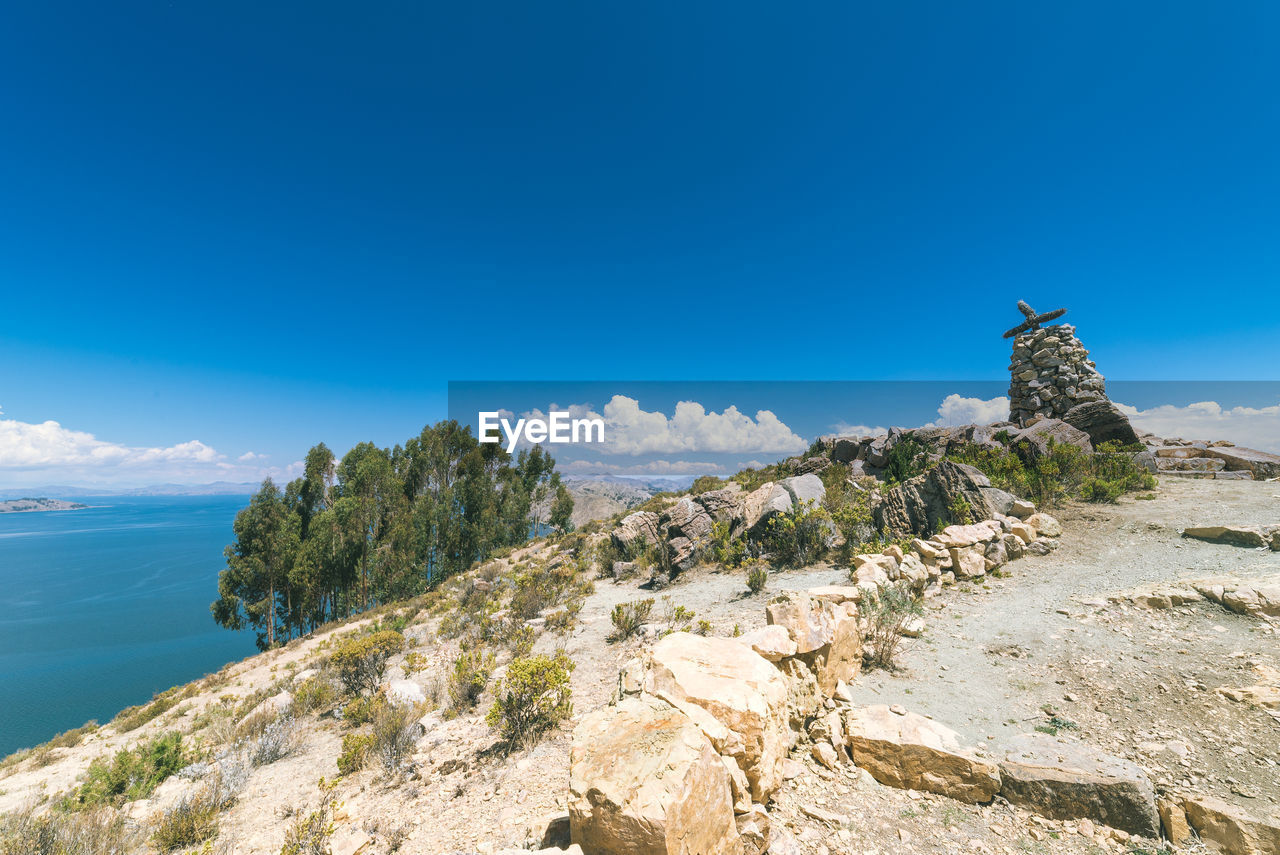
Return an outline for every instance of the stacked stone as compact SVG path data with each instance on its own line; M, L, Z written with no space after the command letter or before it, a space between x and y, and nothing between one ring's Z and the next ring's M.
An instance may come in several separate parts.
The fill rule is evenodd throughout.
M1009 393L1011 414L1009 419L1023 427L1035 417L1059 418L1076 405L1093 401L1106 400L1105 381L1076 335L1074 325L1060 324L1020 334L1015 339L1010 367L1011 383Z

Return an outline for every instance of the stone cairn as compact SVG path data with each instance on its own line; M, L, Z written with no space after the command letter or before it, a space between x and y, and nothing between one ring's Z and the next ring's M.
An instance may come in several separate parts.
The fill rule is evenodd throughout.
M1041 324L1065 315L1065 308L1038 315L1026 302L1019 301L1018 306L1026 318L1024 323L1006 332L1004 338L1014 338L1010 374L1010 421L1024 427L1035 418L1061 418L1075 406L1089 402L1106 400L1105 381L1070 324L1058 324L1042 328Z

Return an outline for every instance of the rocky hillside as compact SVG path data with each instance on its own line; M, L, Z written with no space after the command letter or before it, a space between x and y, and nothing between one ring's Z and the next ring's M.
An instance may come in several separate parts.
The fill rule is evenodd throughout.
M1154 852L1166 847L1238 853L1280 852L1280 485L1259 480L1163 477L1157 488L1083 502L1064 494L1038 507L974 466L1039 459L1091 441L1050 420L1026 427L966 428L823 441L812 456L521 549L449 580L438 592L321 631L170 691L106 724L66 735L0 765L0 853L28 852L33 839L93 840L97 851L373 855L551 848L591 853ZM1146 450L1117 452L1142 467L1164 449L1198 445L1146 437ZM796 527L815 535L815 552L792 551Z
M593 521L604 520L641 504L663 490L673 489L671 485L649 483L644 481L605 476L567 478L564 482L574 499L574 508L571 519L576 529Z

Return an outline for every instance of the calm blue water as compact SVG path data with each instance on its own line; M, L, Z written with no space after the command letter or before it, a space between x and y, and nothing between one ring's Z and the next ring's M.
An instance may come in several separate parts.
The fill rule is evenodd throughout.
M215 626L208 605L216 596L217 574L224 565L222 548L233 539L232 520L250 497L202 496L196 497L78 498L79 503L102 506L78 511L0 514L0 757L93 719L104 723L125 706L145 702L156 692L200 677L256 651L252 632L234 633Z

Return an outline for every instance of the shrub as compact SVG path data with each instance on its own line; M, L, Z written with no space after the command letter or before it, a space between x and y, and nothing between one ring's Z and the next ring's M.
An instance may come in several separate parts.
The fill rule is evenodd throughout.
M609 637L609 641L622 641L634 636L647 621L651 613L654 603L652 597L630 603L618 603L611 612L611 621L615 630Z
M185 687L175 687L154 696L151 702L143 706L128 707L120 712L112 722L118 733L124 733L134 730L151 721L174 707L181 701L193 695L195 691L194 685Z
M688 492L693 495L719 489L725 486L726 482L722 479L715 476L705 475L697 478L693 481Z
M693 624L696 613L681 605L674 605L670 597L663 596L663 617L666 627L664 634L668 634L676 632L688 631Z
M553 728L570 715L572 710L569 676L575 665L562 652L553 657L542 655L515 659L509 665L505 676L496 687L496 698L486 717L487 724L499 730L509 749L527 746L541 734Z
M189 758L182 743L182 734L170 731L131 749L121 750L110 759L98 757L89 766L84 784L66 798L65 806L75 809L100 805L118 806L124 802L147 798L161 782L187 765Z
M954 524L967 525L973 523L973 511L971 503L961 495L956 495L948 506L949 517Z
M768 565L762 561L756 561L748 569L746 580L747 586L752 595L760 594L765 588L768 578Z
M455 661L449 684L449 694L454 711L462 712L473 708L488 684L495 662L494 654L478 650L462 651Z
M389 658L403 649L404 639L400 633L388 629L359 637L345 640L331 656L330 663L335 668L344 687L349 694L373 693L377 688L385 671Z
M384 703L379 706L373 717L373 730L370 747L375 752L382 764L385 771L391 773L399 769L404 759L412 753L418 726L419 711L414 707L406 704Z
M728 569L734 569L740 566L748 558L746 539L732 537L732 526L729 520L713 523L712 536L710 550L713 561Z
M764 542L776 563L789 566L803 566L818 558L826 550L830 533L831 515L823 508L814 506L813 502L804 502L790 512L776 515L769 520Z
M352 733L344 735L341 753L337 761L339 773L344 776L349 775L364 767L367 761L368 754L374 738L370 735Z
M371 720L375 706L383 699L376 695L371 698L360 696L353 699L344 706L342 712L343 722L352 727L357 727Z
M705 619L700 619L692 631L696 634L703 636L707 636L711 634L713 628L711 622Z
M1133 449L1114 442L1101 443L1092 455L1074 445L1059 443L1049 439L1043 453L1034 453L1025 445L1020 454L1010 450L968 445L950 454L950 458L973 466L986 474L995 486L1028 499L1045 508L1056 507L1065 497L1076 496L1089 502L1114 502L1124 493L1153 489L1156 478L1135 462ZM1009 441L1007 433L1002 441Z
M904 482L926 471L930 467L929 447L912 433L908 432L903 434L887 453L887 460L882 474L885 481L891 485Z
M256 767L270 764L290 754L296 747L296 737L295 720L291 714L285 714L277 717L266 726L256 740L251 743L249 750L249 758L252 765Z
M919 602L898 587L886 587L867 603L869 628L866 651L870 665L892 671L897 669L896 656L901 643L903 629L907 623L922 612Z
M842 539L841 554L847 560L863 551L860 547L874 538L872 503L872 494L870 490L848 482L846 478L840 478L835 488L829 488L824 499L824 504L831 516L831 521ZM823 472L838 470L833 465Z
M185 797L176 805L165 812L157 822L152 840L161 851L170 851L197 845L217 835L219 814L234 802L239 790L245 781L239 774L226 775L217 771L202 788L193 795Z
M287 832L280 855L331 855L330 841L336 828L333 817L336 805L336 799L334 792L337 782L328 782L322 777L318 784L321 794L320 803L317 809L297 819Z
M332 681L322 674L303 681L294 691L294 707L300 715L318 711L326 711L333 708L338 703L338 694Z
M123 815L116 810L101 807L70 814L53 809L36 816L34 807L0 815L0 853L7 855L123 855L137 851L142 842L134 824L128 823Z

